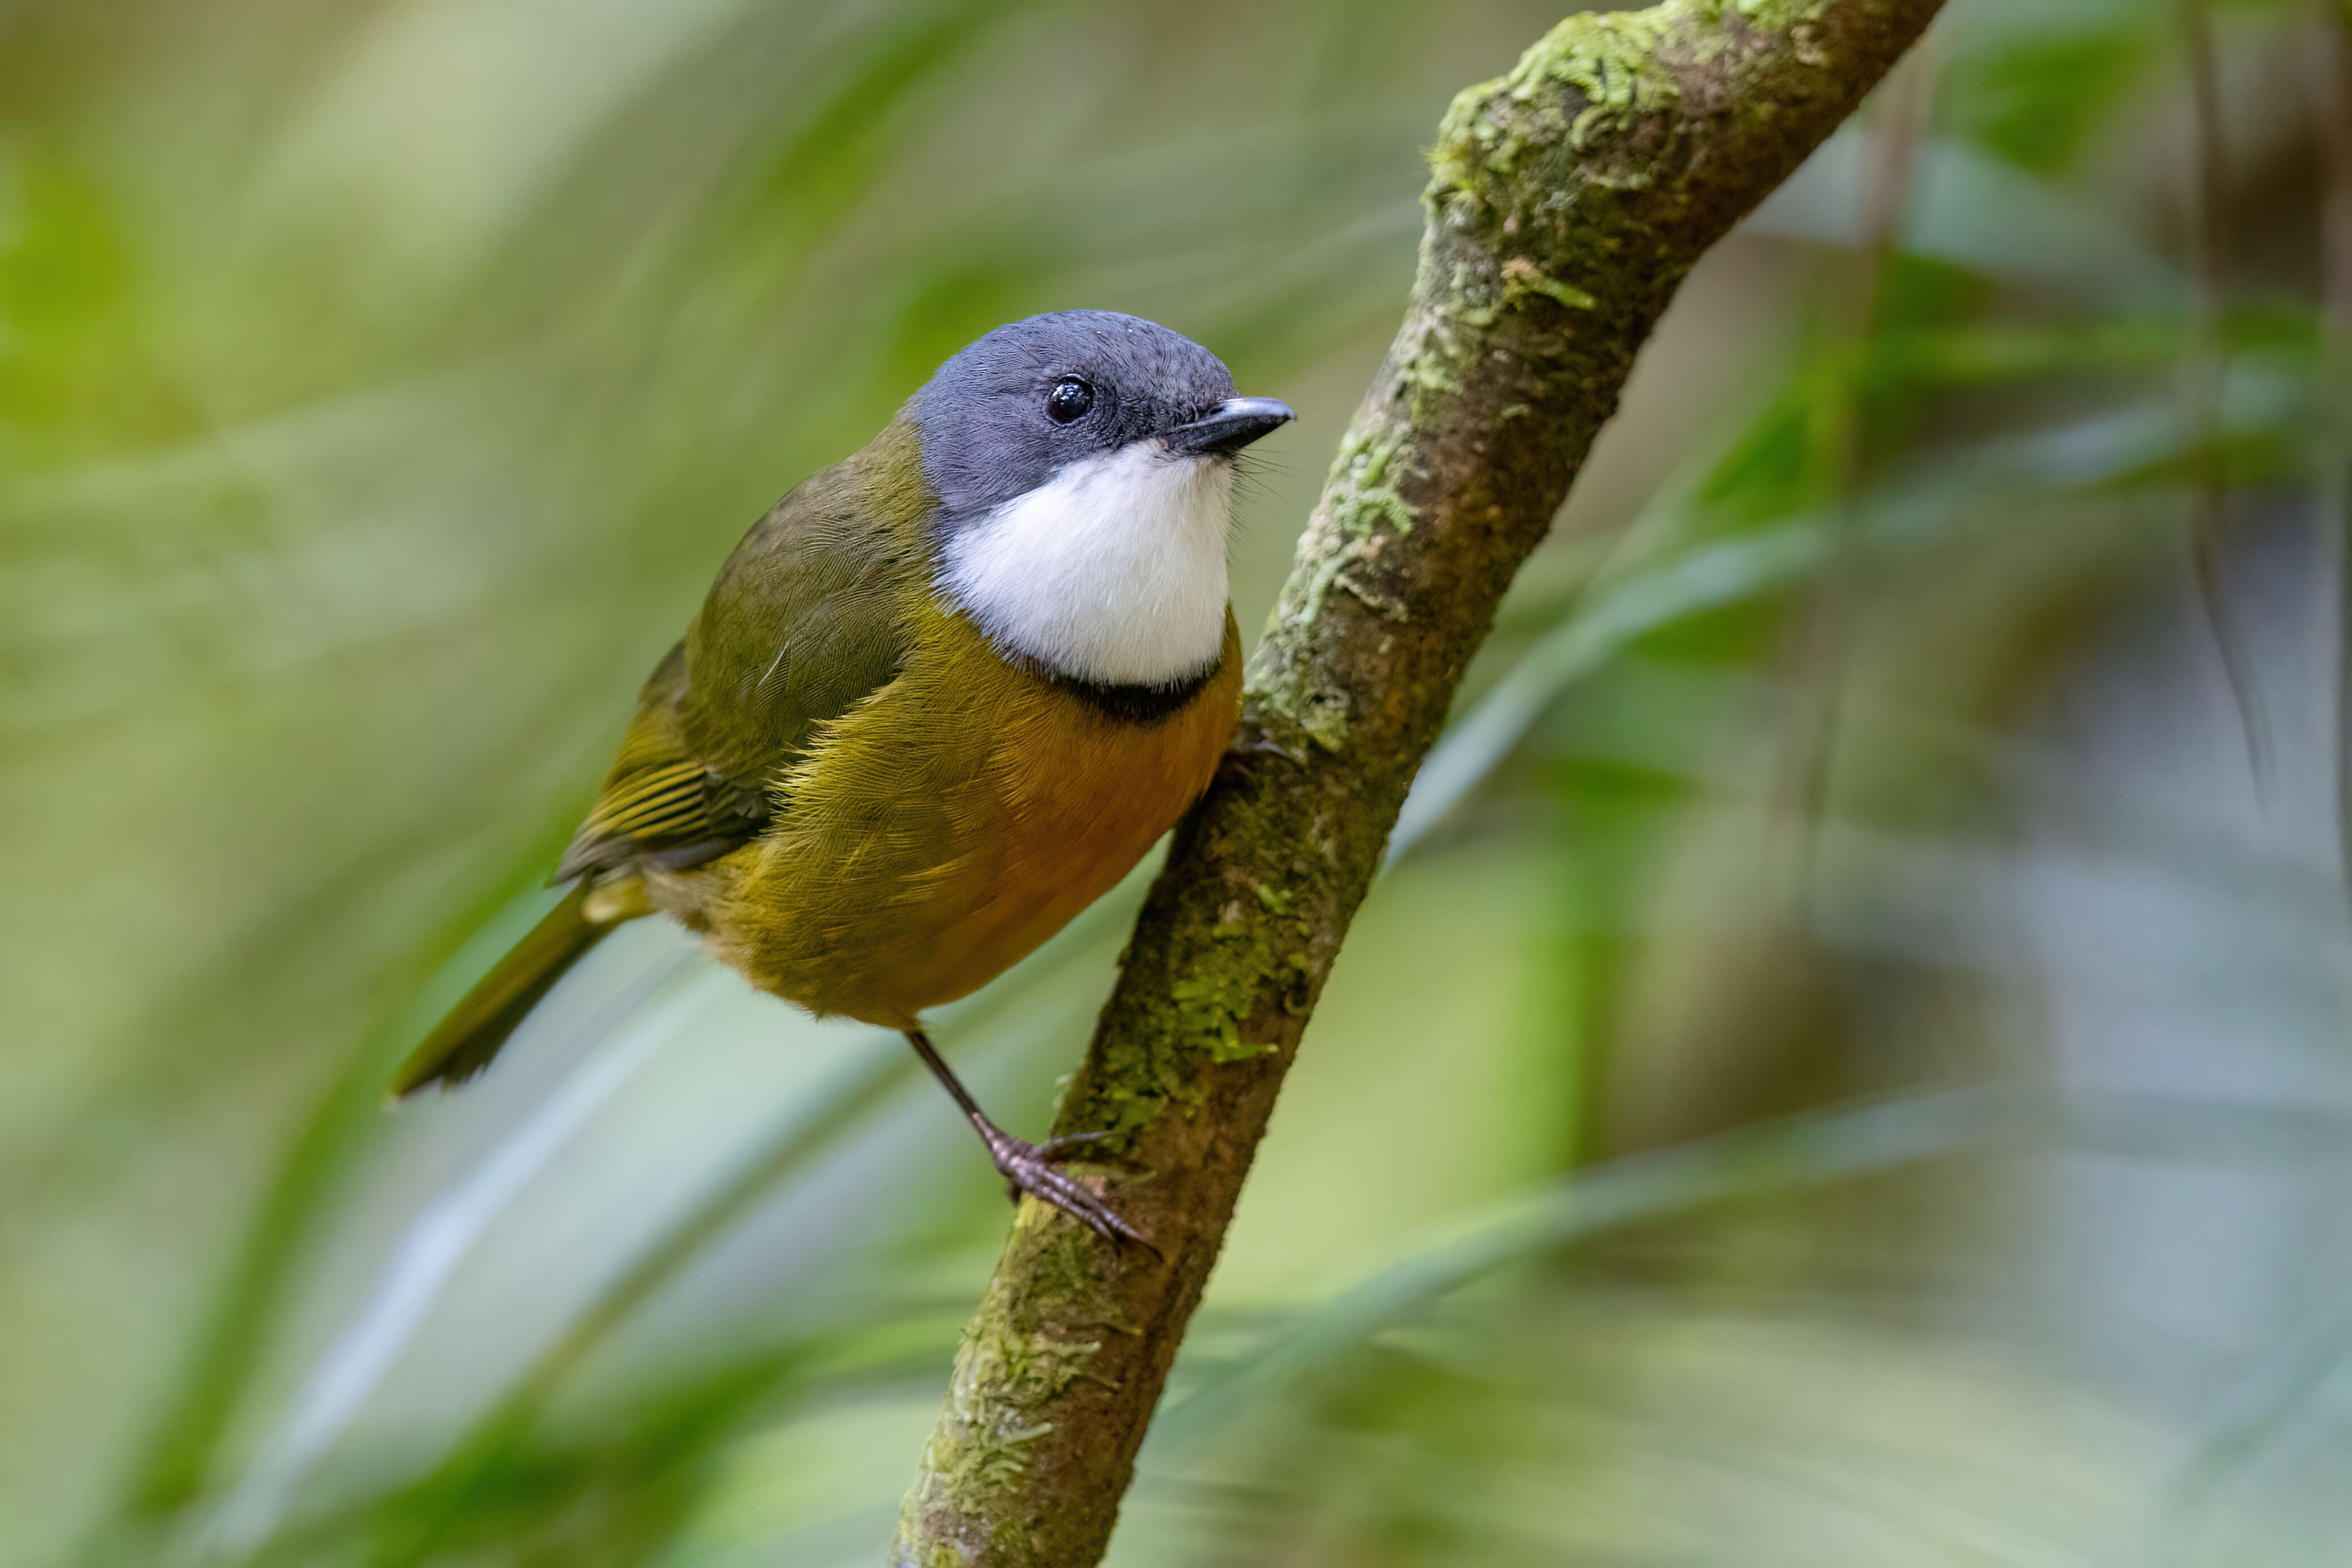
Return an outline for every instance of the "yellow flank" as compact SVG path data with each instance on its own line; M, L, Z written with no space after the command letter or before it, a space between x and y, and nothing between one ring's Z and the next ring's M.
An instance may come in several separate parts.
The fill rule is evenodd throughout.
M758 986L813 1010L898 1029L915 1028L920 1011L970 993L1026 955L1118 881L1203 791L1237 721L1242 674L1238 633L1229 611L1221 665L1192 703L1153 722L1116 717L1004 660L970 622L926 600L911 608L915 642L898 677L832 723L782 782L783 807L762 839L688 874L650 873L655 901L706 936L719 956Z

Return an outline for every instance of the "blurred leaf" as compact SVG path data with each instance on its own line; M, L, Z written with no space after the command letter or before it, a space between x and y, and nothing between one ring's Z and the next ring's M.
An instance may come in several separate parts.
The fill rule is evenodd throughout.
M2159 54L2161 11L2147 7L2112 25L2021 37L2005 47L1966 56L1955 65L1948 96L1959 121L1955 131L2019 166L2047 175L2063 167Z
M2130 230L2084 198L1957 141L1931 141L1916 149L1913 194L1897 242L1902 250L1998 278L2116 304L2153 309L2179 304L2186 285L2179 270ZM1851 126L1832 138L1746 222L1743 233L1852 246L1861 232L1861 204L1867 148Z
M1151 1443L1175 1457L1208 1440L1249 1401L1328 1364L1375 1334L1485 1274L1550 1249L1644 1218L1787 1188L1826 1183L1975 1150L2015 1116L2015 1103L1999 1092L1958 1091L1800 1119L1595 1168L1570 1177L1552 1192L1519 1199L1454 1227L1454 1234L1354 1288L1281 1333L1257 1353L1217 1375L1156 1421Z

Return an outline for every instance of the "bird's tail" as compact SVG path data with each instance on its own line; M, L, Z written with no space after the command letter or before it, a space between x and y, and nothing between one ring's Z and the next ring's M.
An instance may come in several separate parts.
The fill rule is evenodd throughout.
M520 1023L568 970L617 924L647 911L641 899L614 898L614 889L590 890L583 880L485 975L401 1065L391 1082L389 1095L398 1099L435 1082L454 1088L485 1069Z

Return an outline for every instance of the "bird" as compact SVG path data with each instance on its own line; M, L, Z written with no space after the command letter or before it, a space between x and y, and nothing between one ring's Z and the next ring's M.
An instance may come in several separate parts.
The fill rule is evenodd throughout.
M1034 316L992 330L946 361L866 446L798 485L753 525L721 567L697 616L647 678L604 785L549 881L567 893L413 1051L389 1085L395 1099L475 1077L567 970L618 925L658 913L678 922L749 984L820 1017L844 1017L900 1032L975 1129L1016 1202L1025 1191L1107 1239L1148 1242L1106 1198L1060 1167L1091 1134L1031 1145L989 1119L932 1043L921 1015L980 988L1118 883L1205 790L1240 717L1243 654L1227 585L1236 454L1296 416L1281 401L1240 395L1218 356L1174 330L1129 314L1081 308Z

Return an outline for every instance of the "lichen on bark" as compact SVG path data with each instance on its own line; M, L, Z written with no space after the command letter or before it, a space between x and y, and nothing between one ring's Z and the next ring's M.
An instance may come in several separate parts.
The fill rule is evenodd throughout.
M1339 450L1251 668L1241 729L1207 796L1175 833L1058 1128L1114 1133L1092 1169L1157 1249L1111 1248L1034 1200L1026 1201L956 1362L951 1392L902 1514L893 1562L908 1568L1082 1568L1099 1560L1182 1330L1200 1297L1277 1090L1417 768L1517 567L1542 538L1655 320L1697 258L1831 132L1927 25L1940 0L1677 0L1645 11L1570 17L1535 45L1508 74L1461 93L1439 126L1415 285L1398 334Z

